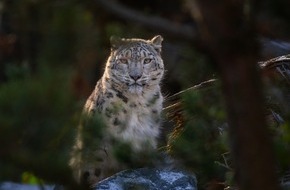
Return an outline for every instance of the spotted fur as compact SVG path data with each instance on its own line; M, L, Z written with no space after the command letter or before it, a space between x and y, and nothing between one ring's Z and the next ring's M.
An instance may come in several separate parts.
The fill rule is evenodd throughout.
M162 38L161 36L157 36L150 40L136 39L122 39L114 37L111 38L111 53L107 61L104 73L102 77L97 83L95 89L86 102L84 108L84 112L89 118L93 118L99 115L103 118L106 126L103 131L103 137L101 142L96 145L96 149L91 150L85 147L81 134L84 126L84 123L80 126L77 139L70 164L74 171L75 176L80 179L85 175L91 185L94 183L121 169L123 169L120 163L118 163L112 154L112 142L116 142L128 143L134 152L138 153L149 149L155 149L157 145L157 139L159 135L160 119L161 110L162 110L163 97L160 90L160 83L162 79L164 71L163 61L160 54ZM86 160L85 158L91 158Z

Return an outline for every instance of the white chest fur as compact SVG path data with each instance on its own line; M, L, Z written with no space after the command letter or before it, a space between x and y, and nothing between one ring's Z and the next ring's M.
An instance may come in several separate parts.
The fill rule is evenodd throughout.
M138 99L133 98L129 99L127 103L125 103L118 99L114 99L110 104L107 104L109 109L112 106L118 109L116 112L115 119L114 117L107 121L109 132L114 138L122 142L129 143L134 151L138 151L146 149L155 149L157 145L157 139L159 134L159 130L160 114L162 107L162 96L152 104L148 104L148 100L138 97ZM119 125L116 125L116 120L118 120Z

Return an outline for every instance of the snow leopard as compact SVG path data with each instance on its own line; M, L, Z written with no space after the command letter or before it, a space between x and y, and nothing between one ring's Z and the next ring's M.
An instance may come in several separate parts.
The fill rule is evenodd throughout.
M83 120L77 130L77 135L75 144L72 153L70 163L75 178L80 182L84 180L89 184L94 184L107 177L121 170L127 168L116 159L113 152L114 146L123 143L128 144L132 152L137 154L149 150L156 150L160 133L161 118L161 114L163 103L163 96L161 92L160 84L164 74L164 66L161 54L163 37L158 35L149 40L134 38L128 38L110 37L111 53L107 60L103 75L96 84L95 88L87 100L83 110ZM93 138L86 141L84 135L87 127L97 128L95 129L102 131L100 138L95 135L100 140L94 141L94 135L90 134ZM90 126L90 121L101 117L103 124Z

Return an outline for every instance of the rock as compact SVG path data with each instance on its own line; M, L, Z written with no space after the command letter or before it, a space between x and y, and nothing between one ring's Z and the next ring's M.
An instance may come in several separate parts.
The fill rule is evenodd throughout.
M197 190L197 184L195 176L187 173L183 171L175 170L166 170L151 168L142 168L140 169L132 170L128 170L120 172L100 182L92 189L97 190Z
M0 181L0 190L54 190L54 186L52 185L36 185L22 184L10 182L3 182L1 183Z

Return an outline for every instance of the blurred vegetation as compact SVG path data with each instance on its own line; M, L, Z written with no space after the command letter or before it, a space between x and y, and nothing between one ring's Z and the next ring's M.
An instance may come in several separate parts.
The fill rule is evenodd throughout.
M223 101L219 82L215 82L208 86L188 90L182 93L182 104L174 108L168 109L170 118L175 121L177 127L169 136L168 150L173 157L188 171L193 171L197 176L199 183L199 189L223 189L227 187L236 188L234 167L231 152L231 144L229 139L227 118L225 112L224 101ZM282 109L289 106L289 103L278 105L278 101L273 93L265 93L265 97L269 99L275 99L276 105L267 103L265 116L270 127L271 136L274 146L277 170L281 179L289 172L289 164L290 156L289 152L290 144L289 131L290 127L289 122L289 113ZM281 89L275 92L279 94L279 100L286 99L287 93L281 94ZM178 114L178 111L172 111L173 109L182 111ZM274 89L277 85L267 88ZM288 83L279 87L288 86Z
M223 176L226 169L217 164L217 162L222 162L222 154L229 151L228 143L224 134L225 120L225 112L220 100L221 94L218 87L213 87L209 89L203 89L196 92L191 92L184 94L183 100L185 105L184 112L184 116L186 121L184 125L181 134L169 145L171 146L170 151L181 160L182 164L186 166L186 169L189 169L195 172L198 177L198 181L202 186L213 180L219 181L223 181L225 176Z
M0 181L7 181L26 182L22 179L25 174L34 175L49 183L64 184L70 183L71 173L67 164L83 104L97 81L102 75L105 62L110 50L109 41L110 36L150 38L156 34L160 34L164 36L163 55L167 71L163 83L163 92L167 97L191 86L212 78L219 77L216 73L216 68L211 63L213 58L202 51L203 47L193 46L193 42L179 36L161 31L146 28L140 23L132 23L106 11L94 1L62 0L0 0L0 121ZM172 155L187 169L195 173L198 179L199 189L222 189L228 185L235 185L234 169L229 158L230 145L228 141L226 115L219 82L212 87L199 90L195 90L182 94L180 101L185 105L182 109L183 124L177 138L173 139L170 143ZM278 74L274 77L270 76L265 77L266 89L265 87L266 114L270 121L271 134L274 142L277 165L281 177L290 169L290 136L289 83ZM258 30L262 36L289 40L289 24L289 10L285 11L285 3L281 1L274 2L269 0L256 12L259 21ZM195 26L189 12L183 3L172 0L166 1L166 7L163 0L154 0L137 2L130 0L118 1L146 15L152 15L168 19L176 26L184 24ZM166 121L164 128L173 129ZM276 113L282 120L273 117ZM260 59L268 58L273 55L268 55ZM276 26L280 26L278 31Z

